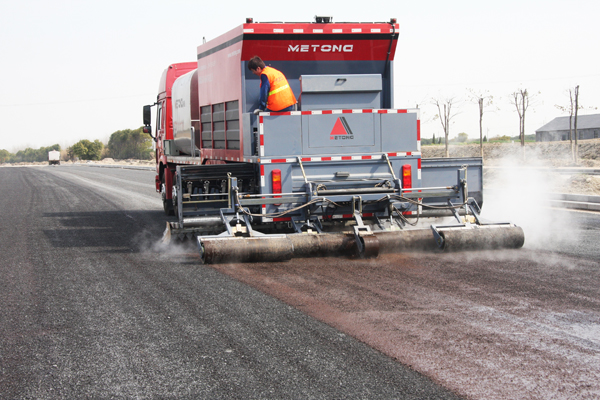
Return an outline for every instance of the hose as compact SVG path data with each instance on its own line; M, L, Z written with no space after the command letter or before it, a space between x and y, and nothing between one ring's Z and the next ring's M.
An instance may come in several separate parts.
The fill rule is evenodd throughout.
M324 197L316 198L306 203L296 207L279 212L273 213L252 213L240 206L239 194L237 190L235 192L236 204L238 211L246 215L254 217L279 218L307 207L318 204L322 207L323 203L327 203L328 208L331 204L335 207L342 207L342 205ZM401 196L393 195L380 198L368 203L374 203L384 201L388 201L392 198L401 202L407 202L411 204L429 209L446 210L458 209L465 206L467 204L467 200L460 204L452 205L435 206L424 204L421 201L415 200ZM392 205L394 210L402 221L412 226L416 225L420 216L419 211L417 214L417 220L413 223L408 222L408 219L402 215L402 212Z

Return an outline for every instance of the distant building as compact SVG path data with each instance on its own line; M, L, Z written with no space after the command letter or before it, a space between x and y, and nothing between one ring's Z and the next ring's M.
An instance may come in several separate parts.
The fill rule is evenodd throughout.
M564 117L557 117L547 124L536 130L536 142L560 141L569 140L569 116ZM577 131L578 139L589 139L600 138L600 114L593 114L589 115L579 115L577 119ZM574 126L574 116L572 119L572 123ZM572 127L573 133L574 135L574 127Z

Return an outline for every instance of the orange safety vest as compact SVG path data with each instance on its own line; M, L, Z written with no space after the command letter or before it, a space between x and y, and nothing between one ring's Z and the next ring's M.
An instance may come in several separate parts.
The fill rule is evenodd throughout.
M270 88L267 101L267 109L274 111L278 111L295 104L297 101L293 93L285 76L279 71L271 67L266 66L262 71L261 75L265 74L269 80Z

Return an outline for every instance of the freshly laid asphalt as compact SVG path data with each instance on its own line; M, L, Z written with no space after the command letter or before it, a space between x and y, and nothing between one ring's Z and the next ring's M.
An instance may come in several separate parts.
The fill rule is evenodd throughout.
M153 187L152 171L126 171L71 166L0 168L1 235L0 240L0 399L128 399L132 398L323 399L455 399L459 396L396 360L282 302L212 268L200 265L198 255L177 250L159 251L155 248L166 220Z

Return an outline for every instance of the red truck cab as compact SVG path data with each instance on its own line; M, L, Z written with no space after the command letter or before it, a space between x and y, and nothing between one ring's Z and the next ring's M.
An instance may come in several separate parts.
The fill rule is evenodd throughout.
M171 198L171 191L165 188L171 188L173 172L165 173L165 171L168 167L168 163L165 150L165 141L173 141L173 128L171 96L171 92L174 81L179 77L197 68L197 62L185 62L172 64L163 72L160 80L158 93L156 103L157 108L156 112L155 139L156 147L155 151L157 174L155 180L156 188L157 192L162 192L163 200L166 209ZM151 133L151 125L150 106L144 106L144 132Z

